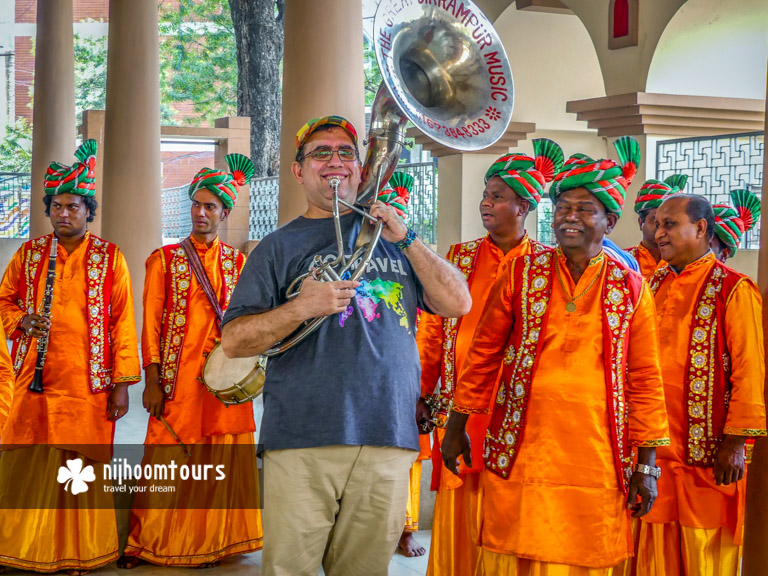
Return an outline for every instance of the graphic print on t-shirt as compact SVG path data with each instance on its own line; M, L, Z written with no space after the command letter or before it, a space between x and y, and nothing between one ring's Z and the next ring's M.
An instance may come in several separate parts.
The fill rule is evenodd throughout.
M384 301L385 306L397 314L400 319L400 325L408 329L408 320L406 311L401 301L403 286L399 283L376 278L370 281L362 278L361 285L356 289L355 302L368 322L380 317L379 302ZM339 314L339 323L342 328L354 309L350 304L345 311Z

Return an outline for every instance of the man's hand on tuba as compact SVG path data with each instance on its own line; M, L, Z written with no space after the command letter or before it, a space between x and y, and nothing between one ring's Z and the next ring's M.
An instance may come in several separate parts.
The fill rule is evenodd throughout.
M389 242L395 243L404 239L408 231L405 221L399 216L394 208L382 202L375 202L370 209L370 214L384 223L382 234L382 238Z
M346 310L355 294L355 288L361 285L358 281L337 281L323 282L315 280L309 275L302 283L299 295L290 303L298 310L305 320L340 313Z

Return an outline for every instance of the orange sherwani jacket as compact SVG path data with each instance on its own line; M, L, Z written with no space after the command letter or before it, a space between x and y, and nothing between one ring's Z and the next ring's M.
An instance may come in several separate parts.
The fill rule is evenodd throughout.
M626 249L638 262L640 269L640 271L644 278L649 281L657 269L667 264L662 260L657 263L650 251L641 244L637 244L639 245Z
M95 324L88 317L104 322L109 341L110 357L103 360L111 366L111 383L133 383L140 381L140 372L130 277L126 261L117 247L106 260L93 245L102 247L110 245L88 233L82 242L70 255L62 245L58 245L56 271L47 357L43 374L45 394L31 394L26 390L33 377L37 357L36 340L32 340L26 353L13 360L19 362L9 419L3 431L2 442L6 444L112 444L115 424L108 421L106 412L109 388L93 392L94 380L89 374L89 366L105 348L95 349L88 332L95 329ZM51 241L49 235L24 244L11 260L0 285L0 315L6 332L13 341L24 337L18 323L29 312L21 306L26 296L21 292L27 267L33 258L40 261L34 305L35 312L41 309L48 266L48 252L36 259L32 242ZM103 298L107 285L89 289L89 282L104 265L110 268L109 306L88 305L95 298ZM89 261L88 253L99 261Z
M489 296L461 374L454 401L454 410L467 413L486 412L492 402L492 422L485 440L481 538L483 549L544 562L602 568L614 566L629 555L631 546L625 491L632 464L630 446L656 446L669 442L663 394L653 298L642 277L601 253L592 260L576 284L568 272L564 255L559 249L515 259L498 279ZM557 272L571 295L581 294L572 313L565 310L568 301ZM500 367L503 371L495 398L493 394Z
M416 338L419 349L422 369L421 382L421 393L424 398L431 396L439 389L441 403L447 409L453 401L454 383L463 365L490 290L505 266L515 258L544 248L543 244L530 240L526 234L521 243L505 254L488 236L480 239L451 246L447 258L463 272L468 281L473 304L469 314L457 319L447 319L427 313L422 313ZM490 419L489 415L473 414L467 422L467 431L473 441L473 472L482 471L482 442ZM438 451L434 450L435 460L433 464L439 473L442 469L442 461ZM461 473L471 471L462 461L459 467ZM438 443L443 439L444 429L437 429Z
M750 437L765 436L766 420L763 392L765 370L761 297L758 289L752 280L716 262L714 254L710 252L678 273L668 267L659 270L651 284L654 289L662 355L661 362L672 444L657 451L657 465L662 467L658 498L651 512L642 520L657 523L678 522L684 526L709 529L727 525L734 535L736 545L741 542L746 487L745 481L719 486L715 483L712 466L691 465L688 458L699 456L695 439L702 437L695 421L700 409L703 419L714 410L726 410L724 430L712 432ZM700 406L694 398L688 399L686 383L691 360L695 360L701 344L709 341L711 336L706 325L697 326L698 334L692 323L705 317L714 318L721 313L725 325L719 327L727 348L723 356L702 361L706 377L712 371L729 369L730 397L726 406ZM701 301L706 282L712 282L712 271L717 266L732 277L724 310L706 310L714 306ZM701 384L691 381L691 390ZM701 456L707 457L705 446ZM717 292L727 289L725 284Z
M193 444L208 436L254 432L255 425L251 403L227 407L207 390L200 380L206 356L222 336L212 306L198 281L189 269L175 270L171 263L181 248L177 244L154 251L147 260L144 293L144 320L142 334L143 367L156 363L161 365L163 373L174 373L166 379L166 400L164 417L184 443ZM215 238L210 247L192 240L213 289L224 309L245 260L242 254ZM163 424L157 419L150 417L146 440L147 444L175 444L174 440ZM164 330L170 323L180 326L176 348L172 349L173 341ZM174 304L176 309L185 320L169 321ZM182 295L172 286L184 286L184 281L188 284L186 293ZM188 262L182 251L181 262Z

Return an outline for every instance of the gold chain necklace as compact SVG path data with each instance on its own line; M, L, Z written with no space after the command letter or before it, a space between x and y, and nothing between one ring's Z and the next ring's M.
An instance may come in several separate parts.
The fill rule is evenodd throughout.
M585 295L594 285L598 278L602 276L603 269L605 265L605 259L604 255L600 270L585 289L579 294L572 297L568 291L562 278L559 262L559 259L555 255L555 266L558 278L560 282L563 291L568 301L565 306L567 313L572 313L576 311L577 307L575 301Z

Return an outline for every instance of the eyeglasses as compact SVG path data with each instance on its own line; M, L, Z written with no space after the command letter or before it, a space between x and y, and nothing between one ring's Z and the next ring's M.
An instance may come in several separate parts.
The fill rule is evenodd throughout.
M329 162L333 156L334 153L337 153L340 160L344 162L352 162L358 159L357 153L352 147L346 147L335 150L329 147L319 147L303 155L303 158L310 157L319 162Z

